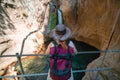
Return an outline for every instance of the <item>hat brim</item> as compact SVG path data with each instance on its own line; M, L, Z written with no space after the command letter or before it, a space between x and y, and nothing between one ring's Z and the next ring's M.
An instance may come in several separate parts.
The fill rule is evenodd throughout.
M63 41L69 38L71 34L71 30L70 29L66 27L66 33L64 35L60 35L56 34L55 29L53 29L51 33L51 37L52 37L57 40L63 40Z

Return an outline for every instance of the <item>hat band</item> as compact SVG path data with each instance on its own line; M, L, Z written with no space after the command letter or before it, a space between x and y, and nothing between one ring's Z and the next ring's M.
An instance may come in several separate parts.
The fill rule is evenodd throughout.
M66 29L62 31L57 31L56 29L56 33L59 35L64 35L66 33Z

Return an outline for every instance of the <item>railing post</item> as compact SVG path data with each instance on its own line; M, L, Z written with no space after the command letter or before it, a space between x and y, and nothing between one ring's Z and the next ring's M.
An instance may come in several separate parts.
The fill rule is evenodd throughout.
M16 53L17 58L19 66L20 66L21 74L25 74L24 71L21 60L21 56L18 54L20 53ZM23 80L26 80L25 76L24 78L23 76Z

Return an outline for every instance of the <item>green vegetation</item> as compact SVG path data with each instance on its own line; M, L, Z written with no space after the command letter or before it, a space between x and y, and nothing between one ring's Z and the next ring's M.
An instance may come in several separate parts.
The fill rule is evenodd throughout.
M24 59L22 59L22 64L25 74L32 74L43 73L47 73L48 71L49 65L47 61L48 58L46 57L28 57ZM29 80L46 80L46 77L48 76L31 76L26 78ZM17 64L15 64L16 69L20 72L20 69L18 62ZM20 74L21 74L22 73L20 73Z
M50 30L54 29L56 25L57 17L55 13L53 13L55 12L51 13L51 17L50 26Z

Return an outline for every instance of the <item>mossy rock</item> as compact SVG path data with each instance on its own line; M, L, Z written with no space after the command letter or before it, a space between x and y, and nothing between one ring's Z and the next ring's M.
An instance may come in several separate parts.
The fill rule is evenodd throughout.
M48 66L49 68L46 57L27 57L23 59L22 60L22 64L25 74L32 74L43 73L47 73L48 71ZM46 80L47 76L30 76L32 77L27 77L28 80ZM17 70L20 72L20 68L18 64L15 65Z
M51 17L50 24L50 30L54 29L56 25L57 19L57 17L55 13L53 13L55 12L51 13Z

